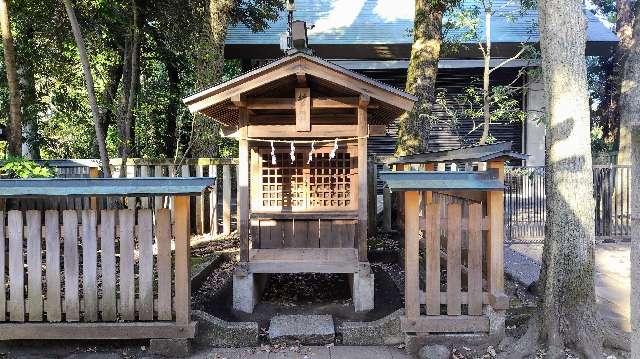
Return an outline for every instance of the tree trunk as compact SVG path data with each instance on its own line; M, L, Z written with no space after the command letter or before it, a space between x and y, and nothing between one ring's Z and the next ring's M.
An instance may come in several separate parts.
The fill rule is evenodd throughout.
M589 358L600 358L602 353L603 333L597 315L594 278L594 250L595 236L590 127L585 55L586 35L586 23L581 0L540 0L539 7L540 41L548 123L546 142L546 179L545 183L547 220L540 283L542 307L542 321L540 327L540 336L549 346L549 357L555 358L561 355L566 347L574 348Z
M638 296L640 283L640 21L636 20L633 29L633 44L628 53L623 75L620 102L620 116L621 124L625 124L630 138L630 152L631 178L630 195L631 237L631 320L632 329L631 350L631 358L640 357L640 296ZM636 6L636 19L640 19L640 6Z
M442 17L446 7L438 1L422 0L416 0L415 8L414 33L414 41L412 47L410 62L407 74L406 91L416 96L418 99L412 111L402 116L398 123L398 137L396 147L396 154L400 156L426 150L428 146L428 134L431 122L432 108L435 102L435 88L442 37Z
M0 24L2 33L7 81L9 92L9 102L10 118L8 126L8 146L7 151L10 156L22 156L22 131L21 106L20 95L18 85L16 65L16 53L14 48L8 9L8 5L6 0L0 0Z
M105 135L101 123L101 117L96 98L93 79L82 33L70 0L63 0L64 5L70 22L82 65L89 103L94 121L94 124L103 174L103 177L111 177L111 173L109 164L109 160L106 148Z
M165 109L165 121L166 127L164 133L160 135L164 137L164 151L167 158L175 155L177 135L176 130L178 110L181 103L180 98L180 91L179 84L180 78L178 69L174 63L166 58L164 62L167 73L168 79L169 96L167 105Z
M224 43L231 18L232 11L238 4L239 0L208 0L208 13L204 17L209 20L203 24L202 35L203 42L196 55L196 83L198 87L211 85L220 82L223 76L224 58ZM219 138L219 126L209 118L195 113L192 124L183 123L182 133L191 133L187 146L176 152L176 157L188 155L202 157L212 157L217 155ZM178 139L184 136L178 134Z
M621 96L621 89L623 78L622 72L624 71L625 64L633 43L632 27L637 16L634 16L633 9L635 0L616 0L617 17L616 24L616 32L619 38L619 42L614 57L614 66L612 75L614 84L614 88L607 113L607 121L614 124L619 120L618 131L618 149L617 163L621 165L629 165L631 160L631 142L630 123L623 120L618 108L619 97ZM635 8L639 7L636 3Z
M137 102L137 95L140 76L140 70L139 61L141 49L143 18L142 20L143 1L132 0L133 21L129 57L127 63L130 67L128 69L129 81L123 83L127 90L122 92L125 96L124 105L124 115L122 119L121 134L121 141L120 154L122 165L120 168L120 177L126 177L126 164L131 150L134 125L133 124L133 111Z
M491 49L491 20L492 14L490 8L485 8L485 46L483 56L484 60L483 81L483 120L484 118L483 132L479 142L482 145L486 144L488 138L491 118L490 107L490 71Z

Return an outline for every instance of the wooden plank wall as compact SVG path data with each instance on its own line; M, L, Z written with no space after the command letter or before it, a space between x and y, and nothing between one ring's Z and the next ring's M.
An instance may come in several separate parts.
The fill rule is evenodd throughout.
M81 322L170 321L188 317L189 301L188 283L188 250L184 251L187 233L176 233L176 257L172 262L172 219L170 209L150 209L92 210L36 211L38 210L0 212L0 318L0 322ZM186 218L175 226L186 228ZM183 208L189 199L185 196L180 203ZM180 285L174 291L173 276Z
M355 234L357 219L268 219L253 219L251 222L251 230L253 241L253 248L269 249L282 248L354 248Z

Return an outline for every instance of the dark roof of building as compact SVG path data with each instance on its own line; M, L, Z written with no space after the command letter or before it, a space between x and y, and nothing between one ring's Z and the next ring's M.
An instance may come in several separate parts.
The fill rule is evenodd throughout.
M61 196L143 196L166 195L182 195L199 194L209 187L215 185L215 178L84 178L80 179L74 178L46 178L42 179L6 179L0 180L0 197L38 197Z
M328 46L341 48L341 53L346 57L358 57L349 56L349 52L362 52L364 48L343 46L358 45L372 47L372 51L379 50L375 57L409 58L408 50L413 40L412 35L415 0L295 0L296 8L294 17L316 26L308 31L310 47L317 49L320 56L333 59L333 55L326 52ZM498 49L503 44L537 43L540 38L537 26L538 10L521 10L520 1L494 0L493 5L496 13L492 18L491 39ZM233 50L250 46L272 46L277 48L281 34L287 30L287 11L283 11L277 20L264 31L255 33L242 24L229 28L226 43L234 57L270 58L263 54L254 53L245 55ZM610 49L617 41L617 37L599 18L586 9L588 49L604 45ZM469 9L476 7L479 1L463 0L463 7ZM479 37L484 38L484 17L480 16ZM473 39L466 39L463 43L474 44L469 50L475 50L477 41ZM451 31L446 35L451 38L459 39L459 32ZM385 54L384 51L400 53Z
M434 151L416 154L400 157L391 163L425 163L448 162L481 162L499 159L507 160L511 159L522 160L526 159L527 155L512 151L512 142L502 142L500 143L481 145L475 145L463 147L457 149Z

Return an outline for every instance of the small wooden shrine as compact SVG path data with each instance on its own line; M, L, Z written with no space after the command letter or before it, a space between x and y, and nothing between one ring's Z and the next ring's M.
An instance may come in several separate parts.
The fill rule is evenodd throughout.
M386 126L412 107L416 99L411 95L306 53L294 51L292 54L230 80L202 91L183 100L190 110L208 116L222 125L224 135L239 139L238 215L241 264L234 277L234 309L251 312L258 299L258 274L315 272L328 273L345 273L351 275L354 306L357 311L373 309L373 277L367 259L367 140L369 136L384 135Z

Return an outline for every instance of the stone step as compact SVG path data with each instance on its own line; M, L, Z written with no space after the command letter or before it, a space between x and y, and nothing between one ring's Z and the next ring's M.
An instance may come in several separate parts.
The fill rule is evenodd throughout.
M280 315L272 318L269 327L269 338L272 343L294 343L298 342L305 345L320 345L333 343L335 338L335 331L333 319L331 315Z

